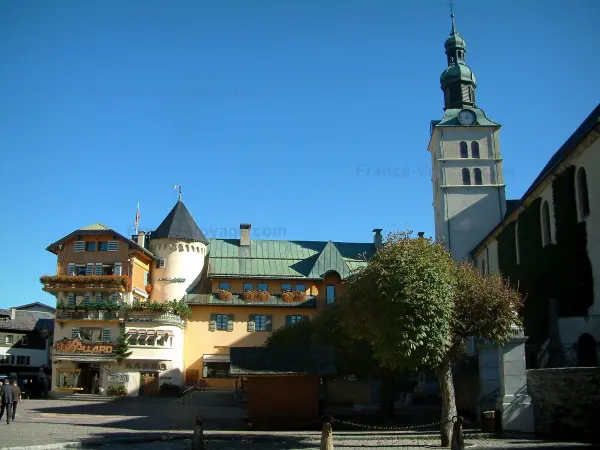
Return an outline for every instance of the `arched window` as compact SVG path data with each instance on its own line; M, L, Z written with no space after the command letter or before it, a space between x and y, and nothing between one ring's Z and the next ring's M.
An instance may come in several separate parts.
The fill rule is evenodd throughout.
M591 335L586 333L581 335L578 341L577 348L577 365L580 367L595 367L598 365L597 350L597 345L595 339Z
M580 220L584 220L588 216L590 212L589 199L588 195L587 178L585 170L583 167L580 167L577 172L576 181L577 192L579 209L579 214Z
M471 181L470 172L468 168L463 168L462 171L462 177L463 185L471 185Z
M475 185L482 185L482 176L481 169L477 168L476 168L473 170L474 174L474 179Z
M520 265L520 255L519 236L519 226L518 221L515 226L515 243L516 259L516 263Z
M468 146L466 142L462 141L461 141L459 145L460 145L460 157L463 158L468 158Z
M480 157L479 145L478 142L474 141L472 142L471 143L471 157L475 159L479 159Z
M550 214L548 202L544 200L542 207L542 242L544 246L549 244L552 242L551 229Z

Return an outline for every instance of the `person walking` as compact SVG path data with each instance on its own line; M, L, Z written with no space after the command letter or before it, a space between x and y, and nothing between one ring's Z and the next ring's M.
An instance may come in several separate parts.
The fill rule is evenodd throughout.
M18 385L16 380L14 381L13 382L13 394L12 415L12 421L15 421L16 411L18 402L21 401L21 390Z
M11 410L13 402L13 387L9 384L9 380L5 378L2 388L1 400L0 409L0 420L1 420L6 409L7 415L6 420L8 425L10 423L11 415Z

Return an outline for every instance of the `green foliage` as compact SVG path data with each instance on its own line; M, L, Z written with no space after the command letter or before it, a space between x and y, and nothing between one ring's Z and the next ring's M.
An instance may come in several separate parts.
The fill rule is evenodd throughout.
M356 339L364 340L372 346L375 357L382 367L391 370L414 370L425 366L436 367L441 363L451 345L453 302L455 292L454 263L446 249L441 245L425 238L411 238L409 231L389 234L383 245L365 266L349 279L347 297L340 301L351 314L344 314L344 321Z
M114 355L117 361L120 363L124 360L130 357L132 353L130 350L129 342L124 327L121 327L119 335L117 340L117 344L113 352Z
M131 305L124 305L123 309L127 311L132 310L145 310L155 312L175 314L188 319L191 318L191 308L182 300L178 301L174 299L174 300L166 302L157 302L145 301L147 302L136 301Z
M541 225L541 211L542 199L538 198L531 202L519 216L516 221L506 225L497 238L498 244L500 270L525 297L522 313L524 320L524 328L531 344L541 344L548 336L549 314L549 299L557 299L559 316L587 315L589 306L593 303L593 281L591 265L587 252L587 240L586 223L577 223L575 188L575 167L571 166L555 177L552 185L555 229L554 244L542 246ZM515 231L518 222L520 264L517 265Z
M498 273L493 273L483 277L472 264L465 262L457 262L454 269L455 271L456 287L452 320L453 334L456 342L460 344L467 338L474 336L489 340L501 345L513 338L513 326L520 328L522 324L519 315L522 305L522 298L519 292L515 289Z

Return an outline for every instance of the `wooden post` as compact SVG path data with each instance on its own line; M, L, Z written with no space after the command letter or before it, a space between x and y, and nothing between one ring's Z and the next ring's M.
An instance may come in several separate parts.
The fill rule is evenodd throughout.
M329 416L324 418L322 430L321 442L320 446L320 450L333 450L334 448L333 442L332 425L332 417Z
M196 424L194 430L193 438L192 443L192 450L205 450L203 435L203 416L196 416Z
M457 416L453 426L453 430L451 446L451 450L464 450L465 446L464 444L463 425L463 419L461 416Z

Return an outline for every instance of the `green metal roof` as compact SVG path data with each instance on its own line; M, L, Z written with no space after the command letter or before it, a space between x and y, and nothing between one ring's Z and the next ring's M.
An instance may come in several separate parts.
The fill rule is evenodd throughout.
M445 126L460 127L464 126L458 121L458 117L459 113L462 109L447 109L444 116L442 120L435 125L435 127L441 127ZM484 111L478 108L470 108L476 115L476 120L475 124L470 126L485 126L500 127L501 125L492 121L488 119Z
M342 278L346 278L355 270L365 264L365 259L371 256L374 250L373 243L342 243L309 241L252 240L249 248L240 247L239 240L233 240L211 239L209 250L209 266L208 277L306 279L319 279L329 271L337 271Z
M109 230L109 228L104 225L103 224L98 222L79 229L79 230L84 231L102 231Z

